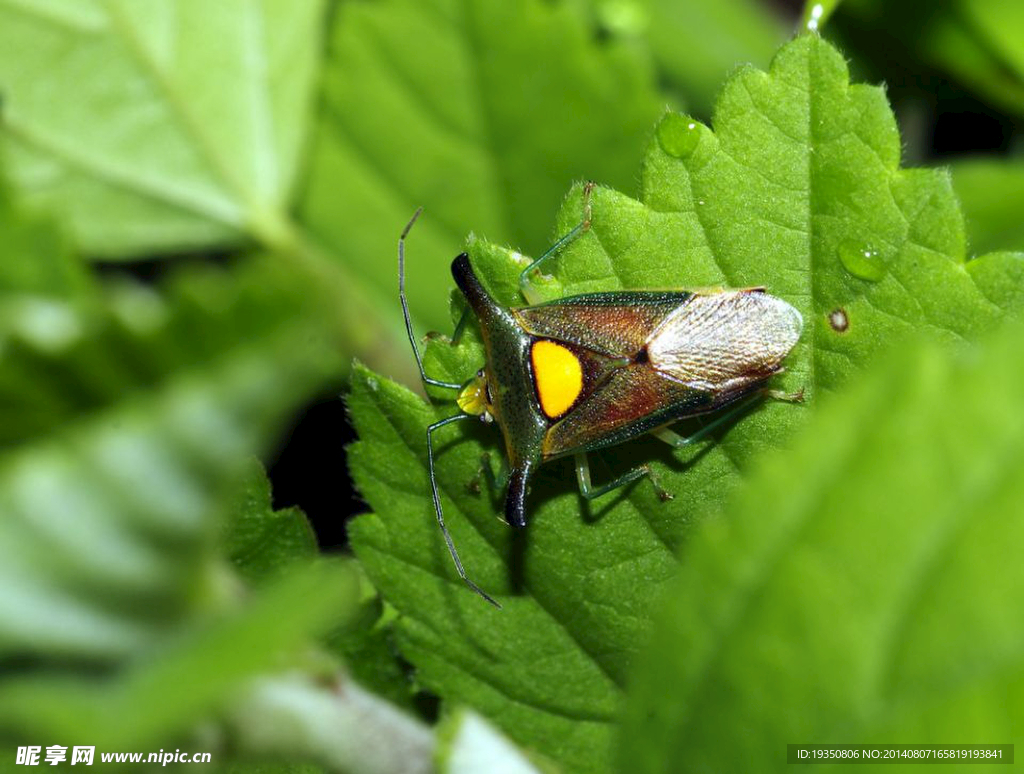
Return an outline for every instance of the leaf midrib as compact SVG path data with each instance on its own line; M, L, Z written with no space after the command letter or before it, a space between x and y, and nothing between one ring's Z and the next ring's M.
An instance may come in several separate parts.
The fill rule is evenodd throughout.
M146 73L169 107L183 133L193 144L227 195L221 200L199 195L161 176L147 180L134 169L120 169L101 158L91 157L85 149L77 149L30 126L8 119L8 129L26 142L52 154L71 166L93 175L101 181L234 229L250 227L269 244L275 244L276 238L273 228L263 228L260 215L286 219L277 201L265 206L218 151L178 88L153 59L131 22L119 8L118 0L102 0L102 5L112 25L108 28L93 28L75 19L12 0L0 0L17 12L80 34L106 33L120 37L142 71ZM274 124L267 86L265 61L256 32L261 26L257 5L252 3L242 29L252 63L264 65L260 71L262 77L249 93L250 113L256 126L252 156L255 173L259 178L261 171L279 187L280 172L273 146ZM256 137L265 139L262 147Z
M185 134L190 137L215 174L231 193L251 211L253 202L245 182L238 177L230 166L220 155L206 133L202 129L202 122L195 116L171 79L158 65L147 49L131 22L119 8L118 0L104 0L104 5L115 28L127 44L126 49L130 51L142 69L149 74L153 82L163 95Z

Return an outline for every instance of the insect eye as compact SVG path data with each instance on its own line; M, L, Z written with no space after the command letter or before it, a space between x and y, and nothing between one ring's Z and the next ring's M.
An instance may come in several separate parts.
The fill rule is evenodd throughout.
M476 377L479 379L483 379L484 377L484 371L483 369L479 369L476 373Z

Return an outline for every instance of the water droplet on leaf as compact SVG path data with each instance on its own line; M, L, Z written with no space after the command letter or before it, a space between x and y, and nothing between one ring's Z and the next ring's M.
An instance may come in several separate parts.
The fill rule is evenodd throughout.
M808 30L814 32L818 31L821 20L824 14L824 9L821 3L816 3L811 7L806 26Z
M880 280L886 274L886 269L882 261L878 250L858 242L848 240L841 243L838 249L839 257L844 267L854 276L872 282Z
M658 127L657 132L659 143L665 152L672 156L679 158L685 158L690 156L699 143L701 130L699 123L687 116L675 113L669 113L663 118Z

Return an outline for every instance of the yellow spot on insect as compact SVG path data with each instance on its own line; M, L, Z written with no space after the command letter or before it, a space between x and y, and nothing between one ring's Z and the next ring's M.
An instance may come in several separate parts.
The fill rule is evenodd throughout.
M557 343L546 340L539 340L532 345L531 356L535 382L542 409L548 418L554 418L566 412L573 404L581 393L583 387L582 368L579 360L569 349Z
M486 396L486 380L482 375L478 375L463 386L457 397L457 404L464 413L472 415L481 415L488 410L488 404Z

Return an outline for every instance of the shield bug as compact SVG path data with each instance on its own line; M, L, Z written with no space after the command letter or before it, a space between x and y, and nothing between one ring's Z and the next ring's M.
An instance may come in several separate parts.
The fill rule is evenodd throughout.
M649 466L643 463L602 486L592 484L586 454L649 433L676 447L691 443L731 415L728 411L694 435L683 437L668 428L673 422L718 411L759 393L799 400L801 395L784 396L767 389L768 380L782 370L781 362L799 340L803 318L793 306L759 288L703 291L623 291L588 293L517 308L499 304L479 280L466 252L456 257L451 266L453 277L469 308L456 328L455 343L471 311L479 323L485 350L485 365L466 383L449 383L426 375L413 332L404 285L404 245L419 210L402 232L398 245L399 292L407 333L424 384L454 390L460 413L433 423L426 430L429 474L436 517L458 573L471 589L499 608L498 603L468 578L445 523L434 470L432 436L437 430L459 420L476 419L497 424L504 438L506 459L504 516L512 527L524 527L530 478L540 464L573 454L580 493L589 500L643 477L649 477L664 500L671 496L659 487ZM584 189L583 221L523 270L519 283L525 299L534 296L529 276L545 261L590 227L590 183Z

